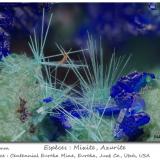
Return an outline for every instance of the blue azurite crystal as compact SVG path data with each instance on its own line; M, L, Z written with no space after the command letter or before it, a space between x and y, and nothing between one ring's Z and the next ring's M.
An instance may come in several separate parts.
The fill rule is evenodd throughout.
M98 112L99 114L100 115L112 117L113 116L117 116L120 112L121 108L117 106L113 105L114 106L110 106L110 105L106 107L105 105L96 105L95 108L95 112Z
M137 93L138 92L144 87L152 80L150 79L155 79L155 75L151 73L141 72L135 72L131 73L127 75L122 77L117 81L115 85L112 86L110 95L111 95L112 98L114 98L123 91L124 92L130 93L135 92Z
M95 108L95 112L98 112L101 116L103 113L104 118L106 115L107 117L118 116L122 108L122 107L121 107L117 105L107 105L109 106L103 105L96 105ZM128 111L128 115L132 115L140 111L143 111L145 108L145 103L144 99L142 99L139 95L135 95L134 99L132 101L131 107L127 109L129 109ZM124 106L125 106L125 100L123 101L124 103L123 107ZM129 105L127 104L126 104L127 107Z
M148 123L149 123L150 119L149 115L143 112L145 108L145 101L140 97L139 92L140 92L142 88L146 87L147 84L151 82L151 80L155 79L155 75L151 73L141 72L134 72L122 77L117 81L115 85L112 86L110 95L114 100L116 104L120 109L120 111L117 119L117 123L115 124L114 133L113 133L115 138L117 139L121 139L127 136L129 140L134 140L140 136L143 132L143 129L138 127L140 127Z
M131 107L135 97L134 98L135 94L136 93L132 93L122 92L116 96L114 100L115 100L116 104L121 108L128 108L129 109Z
M126 76L121 77L116 83L116 84L112 86L111 90L110 95L115 101L117 105L121 107L130 108L134 100L136 94L143 88L153 79L155 79L155 75L151 73L141 72L134 72L132 73L131 73Z
M42 102L47 103L53 102L53 98L51 97L46 97L48 98L44 98L42 101Z
M141 112L134 115L128 116L127 116L124 118L122 122L119 126L119 128L120 132L124 132L123 133L121 138L119 132L116 133L118 134L113 136L116 136L114 137L120 139L125 137L125 136L127 137L129 141L133 141L137 139L142 133L143 135L143 129L139 127L143 127L142 126L147 124L148 122L149 124L150 119L149 115L143 112Z
M50 115L51 120L56 121L64 128L62 129L70 129L72 128L70 124L69 123L68 119L69 117L81 119L83 117L89 116L87 115L89 114L87 110L82 107L81 105L77 104L69 99L68 99L60 104L61 108L55 109L51 112L53 112L51 116Z
M77 118L79 118L83 117L88 116L88 111L82 106L81 105L74 102L69 99L67 99L67 100L63 102L60 104L62 108L73 116Z
M59 110L55 111L54 109L53 114L54 115L50 116L50 118L51 120L56 123L56 125L60 126L60 129L64 130L67 129L71 129L72 128L68 120L67 114L66 116L65 113L61 111L57 111Z
M148 123L149 123L150 119L150 117L147 113L143 112L139 112L139 113L134 114L134 118L137 126L139 126L139 127L144 125Z
M129 108L129 113L133 115L134 114L141 111L145 110L145 102L143 98L141 98L138 94L134 99L134 100L130 109Z

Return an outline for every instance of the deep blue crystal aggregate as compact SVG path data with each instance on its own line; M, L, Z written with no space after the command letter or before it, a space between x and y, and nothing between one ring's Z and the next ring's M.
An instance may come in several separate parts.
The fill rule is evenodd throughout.
M143 135L143 128L139 128L146 124L150 122L150 116L144 112L143 112L145 108L145 101L141 98L139 93L147 84L151 82L151 80L155 79L155 75L151 73L141 72L134 72L122 77L111 87L111 91L110 95L114 100L116 104L121 110L126 109L127 109L127 112L126 112L124 117L122 117L122 122L116 122L120 124L118 129L116 127L116 132L114 129L114 137L118 139L122 139L126 136L129 140L136 140L142 133ZM119 111L119 117L122 116Z
M53 102L53 98L51 97L46 97L48 98L44 98L42 101L42 102L47 103Z
M114 104L107 105L98 104L93 106L93 111L104 117L113 117L113 116L117 118L116 127L116 131L113 127L114 132L113 134L114 138L119 140L122 139L128 139L128 141L134 141L141 136L144 132L142 127L150 122L150 116L146 113L145 112L145 103L144 99L140 96L139 92L152 80L155 79L155 75L151 73L141 72L134 72L122 77L111 87L111 91L110 95L114 101ZM61 107L57 109L53 109L53 113L50 117L51 120L55 122L55 121L59 123L64 130L67 129L72 129L72 127L70 123L69 122L69 117L81 119L82 117L86 117L89 116L89 111L79 104L78 104L70 99L66 100L60 104ZM126 111L120 122L118 120L121 115L124 112L120 112L123 110ZM48 97L47 102L50 101L50 97Z
M134 115L128 116L125 117L120 125L120 129L122 129L124 133L128 138L129 141L133 141L137 139L142 133L143 135L143 129L140 127L142 126L148 123L149 123L150 119L150 116L147 114L143 112L141 112Z
M72 128L69 122L69 118L68 117L76 118L81 119L83 117L87 117L89 114L87 110L83 107L80 105L76 103L69 99L68 99L60 104L61 108L55 109L52 110L53 114L50 116L51 120L56 121L61 124L61 126L65 129L70 129Z
M117 106L113 105L113 106L97 105L95 107L95 111L99 113L100 115L107 116L111 116L109 117L114 116L115 116L119 115L121 108Z

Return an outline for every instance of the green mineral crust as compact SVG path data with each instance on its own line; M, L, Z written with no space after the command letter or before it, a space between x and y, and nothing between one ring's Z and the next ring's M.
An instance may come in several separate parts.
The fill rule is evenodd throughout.
M159 73L160 73L158 69L154 69L156 70L152 70L152 73L156 73L154 74L158 76L157 77L149 87L142 91L142 95L145 101L146 105L146 110L149 115L150 115L151 119L150 123L145 127L146 133L144 137L143 136L144 141L160 141L160 125L159 121L160 115L160 108L159 110L160 104L160 79L158 77Z

